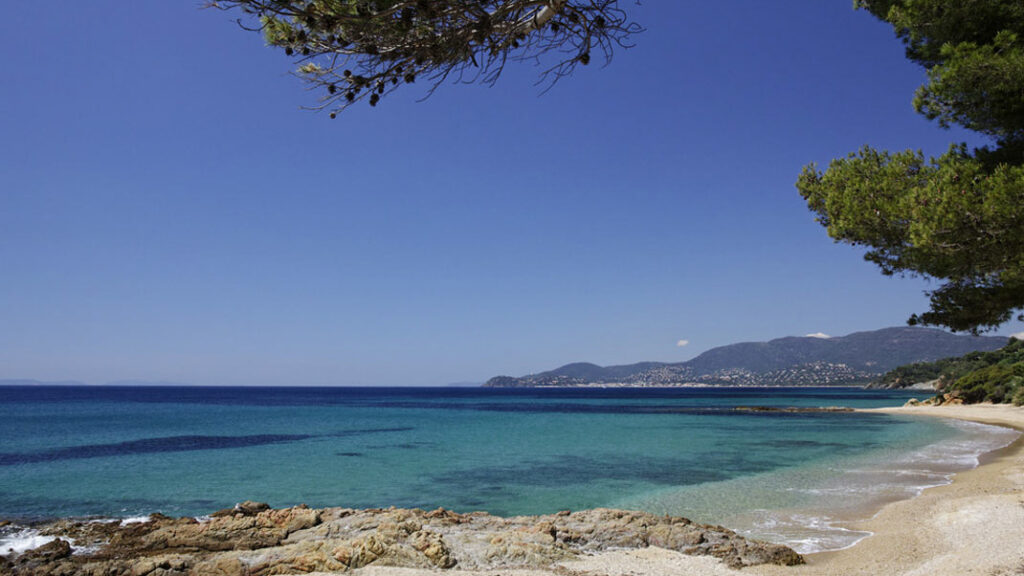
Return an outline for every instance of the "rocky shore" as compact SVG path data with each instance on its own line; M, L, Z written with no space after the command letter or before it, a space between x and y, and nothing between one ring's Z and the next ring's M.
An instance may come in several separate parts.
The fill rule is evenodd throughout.
M788 547L749 540L727 529L694 523L682 518L619 510L599 509L550 515L503 518L480 512L461 514L445 510L391 509L360 510L341 508L313 509L302 506L275 510L263 503L246 502L203 519L152 516L147 522L128 523L91 520L63 520L35 527L40 536L57 538L25 553L0 556L0 574L61 576L90 575L174 576L192 574L229 576L344 572L373 565L440 570L549 569L562 562L606 551L656 547L692 555L710 556L733 568L762 564L796 565L804 559Z

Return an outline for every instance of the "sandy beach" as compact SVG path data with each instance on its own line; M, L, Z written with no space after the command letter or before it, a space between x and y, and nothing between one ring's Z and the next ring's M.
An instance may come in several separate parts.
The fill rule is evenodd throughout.
M844 550L805 555L806 565L793 567L763 565L734 570L709 557L693 557L658 548L609 552L560 564L553 570L500 571L507 576L634 576L638 575L717 576L744 574L767 576L961 576L965 575L1004 576L1024 574L1024 440L1024 436L1008 447L985 456L980 467L956 475L951 484L926 490L916 498L889 504L871 519L849 527L874 533L852 547ZM1024 409L1006 405L932 406L874 409L879 412L953 418L1009 427L1024 431ZM367 576L426 576L429 571L379 567L367 567L358 572ZM466 575L484 574L466 571Z
M783 570L765 566L749 569L750 573L768 575L789 574L800 575L960 575L971 574L999 576L1024 573L1024 439L1018 439L1014 444L985 456L978 468L957 474L951 484L926 490L918 498L889 504L870 520L850 526L874 534L848 550L807 555L805 566ZM877 412L934 416L967 420L1024 430L1024 409L1005 405L931 406L876 409Z

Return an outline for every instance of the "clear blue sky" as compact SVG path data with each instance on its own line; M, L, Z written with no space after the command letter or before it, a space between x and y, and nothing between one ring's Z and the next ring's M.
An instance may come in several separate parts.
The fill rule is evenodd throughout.
M885 278L853 248L831 243L792 185L803 164L846 154L865 144L937 154L966 134L942 130L913 112L910 100L924 73L906 60L890 28L841 0L623 3L648 30L607 68L591 65L540 97L534 67L509 68L496 87L446 86L422 103L425 86L400 90L375 109L358 105L335 120L298 108L316 100L294 76L289 60L234 24L232 14L201 9L198 2L92 0L60 3L16 2L6 8L0 37L0 378L77 379L89 382L142 379L233 385L432 385L541 371L573 360L608 364L650 360L679 361L720 344L818 332L836 335L900 324L927 306L922 279ZM1000 334L1024 330L1012 322Z

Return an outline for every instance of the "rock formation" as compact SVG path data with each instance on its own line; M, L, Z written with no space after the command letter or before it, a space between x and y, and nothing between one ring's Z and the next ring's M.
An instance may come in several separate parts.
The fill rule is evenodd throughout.
M550 515L503 518L480 512L461 514L443 510L307 508L272 509L261 503L246 502L202 520L154 515L149 522L129 524L83 520L63 520L35 528L42 534L60 538L33 550L0 559L0 574L45 576L106 575L158 576L212 575L223 576L263 576L315 572L345 572L372 564L431 569L473 569L544 568L583 555L609 550L655 546L695 555L711 555L732 567L769 563L788 565L803 563L801 556L784 546L749 540L725 528L694 523L683 518L628 511L600 509Z

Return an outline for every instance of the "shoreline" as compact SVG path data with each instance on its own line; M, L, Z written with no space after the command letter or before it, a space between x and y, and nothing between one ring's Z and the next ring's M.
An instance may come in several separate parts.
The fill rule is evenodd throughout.
M788 574L803 576L838 574L854 576L901 574L956 576L969 573L986 574L1017 573L1024 565L1024 434L1009 445L979 456L979 466L953 475L951 483L925 489L917 497L888 503L871 518L850 524L849 528L872 533L850 548L805 555L806 565L783 571L767 567L752 567L748 572L765 576ZM1024 432L1024 408L1001 405L930 406L864 409L864 412L947 418L1005 427Z

